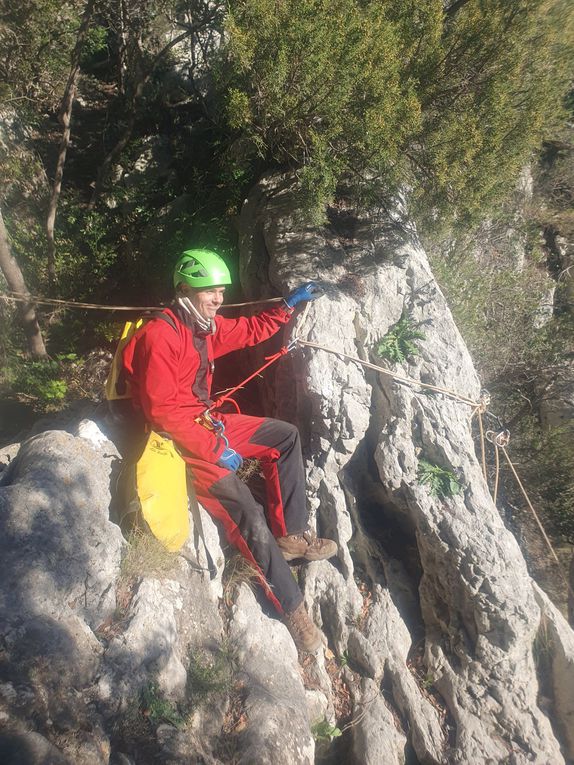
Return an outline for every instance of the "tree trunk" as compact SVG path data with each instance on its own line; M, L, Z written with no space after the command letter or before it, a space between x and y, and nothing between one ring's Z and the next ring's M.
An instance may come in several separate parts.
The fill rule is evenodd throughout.
M29 295L20 267L11 252L7 231L0 210L0 268L6 280L9 290L24 295ZM18 315L26 336L29 354L39 358L48 356L46 350L41 331L37 319L33 302L18 302Z
M95 0L87 0L71 58L71 67L60 109L59 118L63 128L52 189L47 212L46 225L47 247L47 268L49 281L52 285L56 279L55 254L55 240L54 233L56 213L61 190L64 168L68 148L70 143L71 123L72 112L80 69L80 57L93 11Z
M455 0L449 7L445 9L445 14L447 17L451 17L455 15L461 8L469 2L469 0Z
M118 58L119 64L119 90L120 94L125 96L126 92L126 84L128 77L128 58L127 54L128 46L128 38L129 16L125 0L119 0L119 11L118 15L119 19L118 27L119 26L118 38L119 42Z
M568 605L568 619L570 624L574 629L574 552L571 559L569 574L569 582Z

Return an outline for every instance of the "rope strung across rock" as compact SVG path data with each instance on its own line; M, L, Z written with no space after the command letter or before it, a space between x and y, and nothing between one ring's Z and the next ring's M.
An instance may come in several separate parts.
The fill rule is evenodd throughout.
M479 404L473 412L471 418L477 413L480 434L481 460L484 480L488 483L487 476L485 441L484 429L483 425L482 414L487 412L487 408L491 401L490 393L485 389L480 390Z
M392 378L398 382L440 393L473 407L471 418L477 413L481 442L481 460L483 476L488 485L486 464L485 437L482 416L490 402L490 395L487 390L482 390L478 402L449 389L421 382L412 378L394 373L389 370L356 357L323 345L303 340L296 335L287 345L274 355L266 358L266 363L242 382L222 395L212 408L220 406L247 383L276 361L299 345L330 353ZM558 565L560 573L570 594L574 593L562 570L560 561L505 448L511 434L506 430L496 434L492 431L486 431L486 438L495 446L495 481L492 499L496 505L498 490L500 465L498 451L502 450L515 479L553 557ZM0 299L14 301L83 309L117 311L163 311L163 306L113 306L39 297L11 291L0 295ZM282 301L282 296L234 304L226 304L223 308L240 307ZM311 303L307 303L301 316L300 326L304 323Z
M505 457L523 496L537 524L546 544L557 564L560 575L564 582L570 595L574 597L574 591L568 580L563 572L561 563L537 513L533 506L517 472L506 450L505 446L501 445L499 447Z
M343 357L393 378L404 383L416 385L443 393L455 399L475 407L473 412L478 414L479 425L481 436L482 466L485 479L487 481L486 463L484 441L484 432L482 422L482 414L490 402L490 394L486 390L481 391L481 396L479 402L475 402L468 398L459 395L451 390L423 383L404 376L397 375L381 367L321 345L295 338L300 345L322 350ZM563 572L560 561L538 515L537 514L509 456L505 448L510 436L509 431L503 431L492 441L497 449L501 449L507 461L517 483L552 555L558 565L560 574L569 592L574 595L573 591ZM498 476L496 476L495 493L498 487ZM487 431L487 437L493 431ZM495 494L492 499L496 504Z
M425 383L402 375L398 375L383 367L365 361L359 358L325 346L296 338L298 343L301 345L324 351L344 358L385 375L405 384L414 385L430 390L441 393L475 408L482 407L481 403L459 394L449 389Z
M92 310L144 312L153 311L162 311L166 306L120 306L89 303L51 298L45 298L18 292L8 291L9 292L0 294L0 299L11 301L30 303L65 308L76 308ZM283 301L282 297L274 297L249 302L224 304L221 308L231 308L262 304L265 303Z

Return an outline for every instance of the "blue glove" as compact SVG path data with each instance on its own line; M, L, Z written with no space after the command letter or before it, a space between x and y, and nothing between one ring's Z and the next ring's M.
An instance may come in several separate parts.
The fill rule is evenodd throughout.
M289 308L294 308L298 303L314 300L322 296L324 292L320 285L315 282L309 282L298 287L289 294L284 300L286 304Z
M238 470L241 466L243 462L242 456L230 447L226 447L218 459L216 464L221 467L228 469L234 472Z

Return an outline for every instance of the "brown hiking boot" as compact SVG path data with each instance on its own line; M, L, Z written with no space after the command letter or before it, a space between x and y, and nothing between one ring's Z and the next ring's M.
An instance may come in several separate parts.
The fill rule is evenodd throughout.
M301 603L294 611L284 614L284 622L287 627L298 650L309 652L314 652L319 648L322 642L320 632L310 618L305 609L304 603Z
M299 534L292 534L282 537L276 539L277 543L284 557L288 561L299 558L311 561L315 561L327 559L335 555L338 551L338 545L332 540L316 537L307 532L303 532Z

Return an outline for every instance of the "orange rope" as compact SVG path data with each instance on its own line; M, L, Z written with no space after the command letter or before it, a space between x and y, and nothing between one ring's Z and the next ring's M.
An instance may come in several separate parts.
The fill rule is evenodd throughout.
M253 373L218 399L209 407L208 411L210 411L221 406L232 397L235 392L242 388L250 381L257 376L281 357L290 352L291 348L289 345L283 347L280 351L270 357L266 357L266 363L264 364Z

